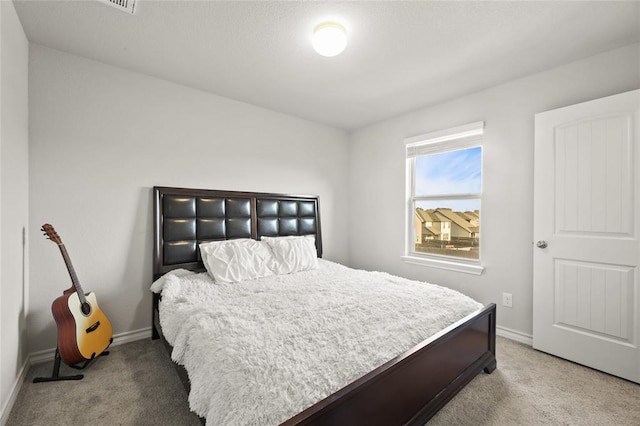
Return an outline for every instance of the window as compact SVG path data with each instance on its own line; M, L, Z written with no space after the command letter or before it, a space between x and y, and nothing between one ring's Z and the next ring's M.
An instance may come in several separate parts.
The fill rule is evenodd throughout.
M407 188L407 221L406 225L407 243L405 261L472 273L481 273L480 258L480 222L482 183L482 137L484 122L479 122L438 132L413 137L406 140Z

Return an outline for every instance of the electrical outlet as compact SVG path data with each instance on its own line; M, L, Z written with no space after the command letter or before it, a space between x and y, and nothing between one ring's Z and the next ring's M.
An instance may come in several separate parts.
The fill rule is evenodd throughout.
M503 306L508 307L512 307L513 305L513 297L511 293L503 293L503 300L502 302Z

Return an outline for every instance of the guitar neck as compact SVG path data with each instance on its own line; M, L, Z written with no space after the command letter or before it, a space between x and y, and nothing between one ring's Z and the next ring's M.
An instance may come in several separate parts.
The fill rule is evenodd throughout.
M84 292L81 286L74 268L67 251L63 243L59 243L58 245L64 260L66 266L71 278L74 287L82 304L86 303L86 300Z

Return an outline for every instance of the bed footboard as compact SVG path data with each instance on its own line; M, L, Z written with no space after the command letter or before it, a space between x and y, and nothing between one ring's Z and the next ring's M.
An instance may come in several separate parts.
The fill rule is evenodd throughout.
M338 424L365 425L422 425L432 417L454 396L481 371L490 373L496 369L495 346L496 304L489 304L479 311L454 324L416 347L392 360L283 423L284 426L301 425L334 425Z

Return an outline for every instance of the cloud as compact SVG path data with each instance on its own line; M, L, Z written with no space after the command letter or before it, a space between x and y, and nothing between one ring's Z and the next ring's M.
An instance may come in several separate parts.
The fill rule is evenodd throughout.
M466 149L422 156L416 159L415 178L416 195L440 195L477 193L481 192L481 147L475 147Z

